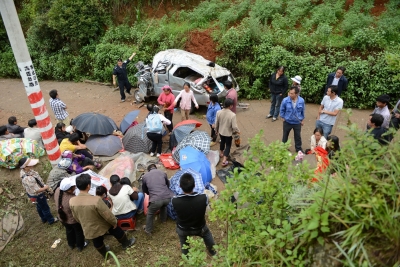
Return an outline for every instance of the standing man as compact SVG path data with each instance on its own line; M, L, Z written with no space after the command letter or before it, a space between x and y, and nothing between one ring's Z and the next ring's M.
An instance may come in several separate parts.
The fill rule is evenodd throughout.
M338 95L338 86L330 86L327 90L327 95L323 99L320 107L318 113L316 124L316 128L323 128L324 137L327 138L331 132L334 124L335 124L337 116L339 112L343 107L343 101Z
M292 86L289 92L289 96L284 98L281 104L280 109L280 115L283 120L283 135L282 142L286 143L290 132L293 128L294 134L295 146L296 152L301 151L303 152L302 147L301 132L301 128L303 125L303 121L305 117L305 102L303 98L299 96L299 88L296 86Z
M39 161L38 159L34 159L26 157L22 157L18 163L21 170L20 175L22 182L22 184L25 189L27 194L30 199L36 206L37 211L41 219L42 223L52 224L58 221L58 219L53 217L50 210L45 193L49 188L49 186L45 184L43 180L40 176L38 172L34 171L34 167Z
M338 90L337 96L341 97L340 96L342 92L347 90L348 82L347 78L343 75L346 69L345 67L338 67L335 73L330 73L327 78L326 86L324 95L325 94L327 93L327 89L331 86L337 86Z
M376 107L372 113L373 114L379 114L383 116L384 120L382 126L383 128L388 129L391 118L391 114L389 110L388 105L390 101L390 96L385 94L377 97L376 102Z
M158 170L155 164L150 164L147 169L148 169L148 173L143 176L143 180L142 187L144 193L149 195L149 203L147 215L146 220L145 231L147 234L151 234L153 230L153 220L154 216L159 209L160 211L160 217L161 223L165 223L167 219L167 207L171 200L173 193L169 188L170 184L166 173L160 170Z
M224 83L224 87L227 92L226 98L229 98L233 100L233 107L231 109L232 112L236 114L237 102L238 102L237 98L237 92L235 88L233 88L233 85L231 81L225 81Z
M116 79L115 79L117 76L120 92L121 98L121 102L125 102L125 98L124 87L126 88L126 92L130 95L131 95L130 91L132 86L131 85L128 79L126 66L132 59L136 54L137 53L133 53L127 60L123 62L122 59L118 59L117 65L114 67L113 74L113 85L116 86Z
M65 125L69 125L68 112L66 111L67 107L59 98L58 91L54 89L49 92L50 97L51 97L49 101L50 103L50 105L55 115L56 119L58 123L64 123Z
M180 186L184 193L173 197L172 202L173 207L177 215L176 223L177 223L176 231L179 237L180 241L182 254L186 255L188 253L188 249L183 247L187 244L187 236L198 236L202 237L208 251L213 256L217 254L213 247L215 244L213 237L206 223L205 216L206 208L208 204L208 200L206 195L195 192L193 192L195 185L195 181L193 177L190 173L184 173L180 179Z
M128 239L126 233L121 228L117 226L117 220L116 218L108 207L100 197L90 195L88 192L91 187L91 176L87 174L82 174L76 178L76 186L80 191L78 196L71 198L69 203L73 216L77 222L81 224L84 234L87 239L93 239L93 243L95 247L104 258L111 247L104 245L104 236L107 232L115 237L125 250L136 242L135 238Z

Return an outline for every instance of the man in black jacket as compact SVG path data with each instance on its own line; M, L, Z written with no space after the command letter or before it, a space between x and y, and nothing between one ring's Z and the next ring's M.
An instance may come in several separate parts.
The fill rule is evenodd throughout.
M130 95L131 95L130 91L132 86L129 81L128 79L126 66L132 59L136 54L137 53L133 53L127 60L123 61L121 60L123 59L118 59L117 65L114 67L113 72L113 85L116 86L116 79L115 79L117 76L120 92L121 98L121 102L125 102L125 97L124 88L126 88L126 92Z
M338 67L335 73L330 73L327 78L326 86L325 88L324 95L326 95L327 89L330 87L328 86L334 85L338 87L338 94L339 98L342 92L347 90L348 82L347 78L343 75L346 69L345 67Z
M208 251L213 256L217 254L213 247L215 245L213 237L205 221L205 216L206 208L208 204L208 200L206 195L195 192L193 190L195 186L195 182L193 176L188 173L184 173L180 179L180 186L184 193L173 198L172 203L174 209L177 215L177 224L176 231L179 237L181 246L181 250L184 255L188 254L188 249L183 247L187 244L187 236L201 236L203 239Z

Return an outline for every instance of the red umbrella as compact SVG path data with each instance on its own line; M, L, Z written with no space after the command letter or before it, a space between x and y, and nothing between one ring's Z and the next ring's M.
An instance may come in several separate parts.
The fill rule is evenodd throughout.
M195 126L196 128L201 126L202 124L201 122L194 120L185 120L175 125L174 129L175 129L183 125L191 124L195 124Z

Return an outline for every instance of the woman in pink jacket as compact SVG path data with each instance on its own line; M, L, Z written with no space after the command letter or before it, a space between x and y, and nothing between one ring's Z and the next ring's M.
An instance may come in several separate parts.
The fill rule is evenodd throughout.
M175 107L180 98L181 99L180 106L181 111L182 121L187 120L189 119L189 115L192 103L192 100L197 110L199 107L198 103L197 103L193 93L194 92L190 90L190 84L187 82L185 82L183 87L184 89L179 93L174 102Z
M171 133L173 129L173 125L172 121L174 109L174 105L175 97L172 93L170 86L166 85L162 87L163 93L160 94L160 95L157 100L159 105L162 105L164 108L164 117L171 121L171 124L167 126L168 131Z

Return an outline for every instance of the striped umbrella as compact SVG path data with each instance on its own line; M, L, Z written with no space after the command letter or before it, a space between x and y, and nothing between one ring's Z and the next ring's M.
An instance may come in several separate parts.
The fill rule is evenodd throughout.
M139 124L134 126L127 131L122 140L124 147L124 149L130 152L135 153L143 152L148 154L151 148L152 142L147 138L145 126L145 122L143 122Z

